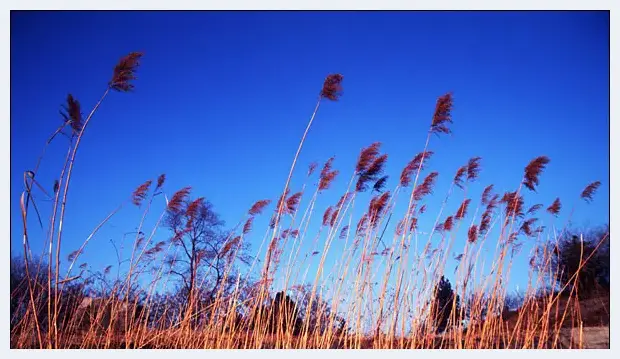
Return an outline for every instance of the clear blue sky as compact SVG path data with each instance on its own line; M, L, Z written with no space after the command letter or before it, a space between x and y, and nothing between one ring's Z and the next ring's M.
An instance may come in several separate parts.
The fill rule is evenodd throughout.
M328 204L334 204L345 189L361 147L380 140L389 156L387 174L391 175L387 188L392 190L403 166L423 147L436 98L450 90L455 96L453 135L430 139L435 156L428 166L441 174L426 221L432 223L456 169L473 156L482 156L482 176L470 193L475 205L484 186L493 183L498 191L516 190L526 164L539 154L551 157L536 195L526 192L526 204L543 203L546 207L559 195L565 206L559 224L576 204L573 220L580 225L609 222L609 15L603 12L130 12L13 12L11 16L11 252L21 253L21 219L19 215L19 195L23 189L23 170L32 169L47 137L62 122L57 110L71 92L88 112L102 94L118 59L132 50L145 52L134 94L113 93L104 102L88 129L77 159L69 199L63 248L65 255L79 246L90 231L140 184L166 172L168 194L190 184L196 195L208 198L231 227L237 223L255 200L277 197L283 186L293 157L325 76L336 71L345 75L343 99L322 106L302 153L293 190L299 190L307 164L334 156L342 177L319 202L319 217ZM83 258L97 269L116 261L110 241L137 227L141 212L128 206L89 245ZM63 159L65 144L60 141L51 147L38 177L50 190ZM587 205L577 199L584 186L596 180L603 182L593 204ZM264 232L264 222L258 222L251 240L256 250ZM43 232L32 229L32 246L39 252ZM525 259L515 270L518 282L524 280ZM463 196L458 194L445 213L453 213Z

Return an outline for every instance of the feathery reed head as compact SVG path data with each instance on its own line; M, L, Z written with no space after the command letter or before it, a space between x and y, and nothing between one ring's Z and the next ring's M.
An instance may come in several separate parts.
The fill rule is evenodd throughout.
M137 187L132 194L132 203L137 206L139 206L146 197L149 189L153 181L149 180Z
M527 220L523 221L523 222L520 228L520 232L524 234L528 237L532 237L534 233L532 229L532 225L539 219L535 218L530 218Z
M370 203L368 213L370 218L370 222L373 227L376 225L378 219L383 213L386 207L390 197L390 192L388 191L378 196L373 198Z
M340 74L331 74L326 77L324 82L323 87L321 91L321 97L333 101L337 101L341 96L343 92L342 82L344 77Z
M438 172L432 172L427 175L423 181L423 183L416 187L414 191L413 196L414 200L418 201L427 195L432 193L433 186L438 175Z
M373 186L373 191L380 193L382 193L386 184L387 180L388 180L389 176L386 175L377 180Z
M455 219L459 220L465 217L466 215L468 206L471 200L469 199L465 199L460 206L455 215Z
M336 221L340 212L340 208L336 208L332 213L331 215L330 222L330 227L334 227L334 226L336 223Z
M186 209L186 214L187 216L190 220L190 222L194 220L197 216L199 212L204 205L204 197L200 197L189 203Z
M163 185L166 179L166 175L165 174L161 174L158 178L157 180L156 187L156 191L162 188Z
M339 172L338 170L332 170L333 160L334 162L334 157L331 157L325 164L321 172L320 176L319 187L319 191L325 190L329 188L331 184L335 179Z
M360 219L357 225L356 230L356 235L360 235L361 233L365 232L367 228L368 218L368 214L364 214Z
M330 205L326 210L323 215L322 224L324 226L326 226L330 221L333 209L332 205L331 207Z
M409 227L409 231L412 232L416 230L417 228L418 219L416 217L412 217L410 221Z
M467 166L461 166L457 171L454 177L453 182L456 186L462 189L464 188L464 184L463 177L464 179L466 172L467 174Z
M433 155L433 151L425 151L418 154L406 165L401 174L400 179L400 186L406 187L410 185L412 178L413 173L419 171L423 170L425 162Z
M447 123L452 123L452 119L451 114L453 103L453 98L451 92L439 97L436 103L435 111L433 115L431 128L431 132L437 134L444 133L448 134L452 131L447 127Z
M254 203L248 212L250 216L251 215L253 216L256 215L261 214L265 207L269 205L271 202L271 200L265 199L264 200L260 200Z
M169 201L168 203L167 210L171 213L178 213L182 210L182 205L186 198L189 194L191 189L191 187L185 187L175 193Z
M60 113L63 117L69 124L72 129L73 133L77 135L82 129L83 124L81 111L80 104L70 93L67 97L67 105L63 106L65 111Z
M339 237L341 239L345 239L347 236L349 228L349 225L345 225L342 229L340 234Z
M474 180L478 178L480 171L480 165L481 157L473 157L468 161L467 170L467 179L469 182L473 182Z
M358 173L360 173L367 170L371 163L376 159L379 154L379 150L382 142L376 142L371 144L371 145L367 147L362 149L360 153L358 161L357 160L355 171Z
M121 59L114 69L113 76L109 84L110 88L120 92L129 92L135 87L131 82L136 79L135 73L140 63L140 60L143 54L138 52L133 52L121 58Z
M308 171L307 175L310 176L313 174L316 169L318 165L318 163L316 162L311 162L308 167Z
M491 220L491 212L487 209L483 214L481 218L481 220L479 228L479 235L485 234L488 230L490 226Z
M530 162L525 168L525 172L523 184L532 191L535 191L535 187L539 184L539 176L543 170L550 161L548 157L544 156L539 156Z
M522 196L521 196L516 192L506 192L502 198L501 202L506 204L506 217L523 217L523 209L524 201Z
M595 181L590 184L582 191L581 196L582 199L589 203L593 200L593 196L597 189L600 187L601 183L600 181Z
M254 218L255 217L249 217L246 221L243 227L242 233L245 235L249 233L251 231Z
M557 216L559 213L561 209L561 203L559 198L556 198L552 204L547 208L547 212L555 216Z
M344 205L346 203L352 198L353 194L354 193L348 192L344 193L339 200L336 205L336 208L342 208Z
M374 161L369 165L367 169L359 173L358 180L356 184L356 191L360 192L364 192L368 187L368 182L376 181L383 172L388 156L386 153L372 160Z
M453 229L454 221L454 217L452 216L448 216L444 222L442 227L443 229L444 230L448 232L452 230Z
M483 205L487 205L489 202L493 187L492 183L491 185L488 185L483 191L481 198L481 202Z
M542 209L542 204L536 204L532 206L527 210L526 214L531 215L535 214L541 207Z
M304 193L300 192L297 192L289 197L286 201L286 207L285 211L290 214L293 214L296 210L299 203L302 195Z
M477 225L473 224L474 225L471 225L468 231L468 241L471 243L475 243L478 237L478 229Z

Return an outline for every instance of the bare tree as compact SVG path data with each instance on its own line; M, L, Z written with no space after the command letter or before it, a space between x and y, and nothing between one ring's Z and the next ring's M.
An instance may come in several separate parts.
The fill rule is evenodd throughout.
M239 243L234 247L234 239L224 229L224 222L214 210L212 204L203 198L192 200L186 199L180 202L178 206L169 206L164 223L173 233L172 241L174 246L178 249L175 254L167 258L166 262L170 267L170 273L176 276L181 280L187 303L194 299L198 302L211 301L222 285L232 286L231 276L226 277L226 272L232 270L231 259L231 252L235 254L232 260L237 259L246 264L250 262L247 244Z

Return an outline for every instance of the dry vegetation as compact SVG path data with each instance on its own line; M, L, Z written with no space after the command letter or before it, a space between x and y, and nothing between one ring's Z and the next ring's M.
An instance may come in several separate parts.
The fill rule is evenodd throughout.
M321 165L311 164L306 174L306 184L296 192L290 186L304 142L323 101L337 101L342 93L343 75L329 75L320 89L315 109L303 135L281 194L273 201L266 199L255 202L237 227L227 231L208 200L192 197L191 187L167 193L164 174L137 187L127 201L143 210L137 231L132 234L131 256L117 260L128 268L112 276L112 265L94 273L78 260L94 235L121 207L104 219L62 265L61 250L70 182L80 143L97 109L110 92L131 92L142 55L133 52L120 60L101 98L85 119L77 99L68 95L63 124L48 140L46 146L61 134L70 138L66 159L51 193L36 176L43 154L34 169L25 173L25 189L21 198L24 257L12 261L11 290L11 346L15 348L558 348L567 346L560 338L561 329L608 325L608 254L609 232L607 228L584 237L572 237L567 228L553 227L553 220L563 207L559 199L547 205L526 206L524 192L534 194L549 159L541 155L525 166L523 178L515 180L515 191L495 193L492 185L486 186L480 199L467 197L480 175L482 159L476 156L456 170L447 193L432 228L418 228L418 220L424 215L440 173L427 169L432 156L431 141L451 132L453 96L449 92L437 99L424 146L404 167L395 186L388 190L388 176L383 172L389 155L382 153L381 143L374 143L363 149L339 201L326 209L318 208L317 200L341 175L332 158ZM510 275L514 254L526 240L536 244L531 255L530 282L514 309L505 285ZM31 254L28 224L39 216L34 191L39 191L51 198L52 208L43 253L38 257ZM260 248L253 252L246 238L256 230L255 222L274 203L273 211ZM154 202L165 201L165 212L155 214L155 228L144 228ZM591 202L600 181L587 185L580 198ZM316 273L304 272L306 258L318 260ZM449 256L458 251L456 271L445 270ZM535 215L544 207L551 224L547 229ZM155 242L157 228L166 228L170 234L167 240ZM460 205L454 213L443 214L447 203L454 198ZM481 251L486 242L496 250L490 262ZM308 223L317 215L322 223L316 234ZM456 248L458 232L467 237L464 248ZM406 204L404 214L395 210L397 201ZM567 345L577 349L584 344L577 339ZM334 242L344 249L334 253ZM307 254L305 242L314 244ZM361 216L354 213L354 208L362 208ZM572 257L562 254L570 247ZM285 283L276 289L276 281Z

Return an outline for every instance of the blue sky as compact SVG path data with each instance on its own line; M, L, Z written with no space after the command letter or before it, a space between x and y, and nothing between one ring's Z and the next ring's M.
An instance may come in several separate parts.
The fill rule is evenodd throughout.
M500 193L518 188L526 164L538 155L547 155L552 161L543 173L537 195L526 192L526 204L549 204L559 196L565 207L557 223L563 223L574 205L573 221L579 225L609 223L609 14L601 12L87 12L11 12L11 241L13 254L21 253L19 196L23 188L23 171L32 169L47 137L62 122L58 111L69 93L75 95L86 114L101 96L119 58L132 51L145 52L133 94L111 93L94 117L78 154L70 191L63 248L65 255L78 247L94 227L142 182L167 173L166 190L169 194L185 186L192 186L194 195L208 198L230 227L238 223L255 200L277 197L283 187L296 149L327 73L344 74L344 95L339 102L323 104L302 151L292 190L300 190L308 163L336 156L335 167L342 172L337 182L316 204L320 213L343 194L361 148L380 140L389 158L386 174L391 175L387 188L392 190L403 166L422 149L437 97L451 90L454 94L452 136L433 137L429 148L436 153L428 167L440 173L425 224L431 225L456 169L473 156L482 156L482 176L468 194L476 204L483 188L492 182ZM84 259L96 269L116 261L109 239L119 240L123 233L136 230L141 213L128 205L87 246ZM50 190L64 157L66 145L62 139L50 147L38 177ZM587 205L578 199L582 189L596 179L603 182L593 204ZM258 221L250 241L257 250L266 226ZM526 259L514 269L516 284L525 281ZM32 246L39 249L44 233L32 228ZM444 213L453 213L463 197L457 194ZM148 219L146 228L154 224L162 203ZM41 201L42 212L51 204Z

